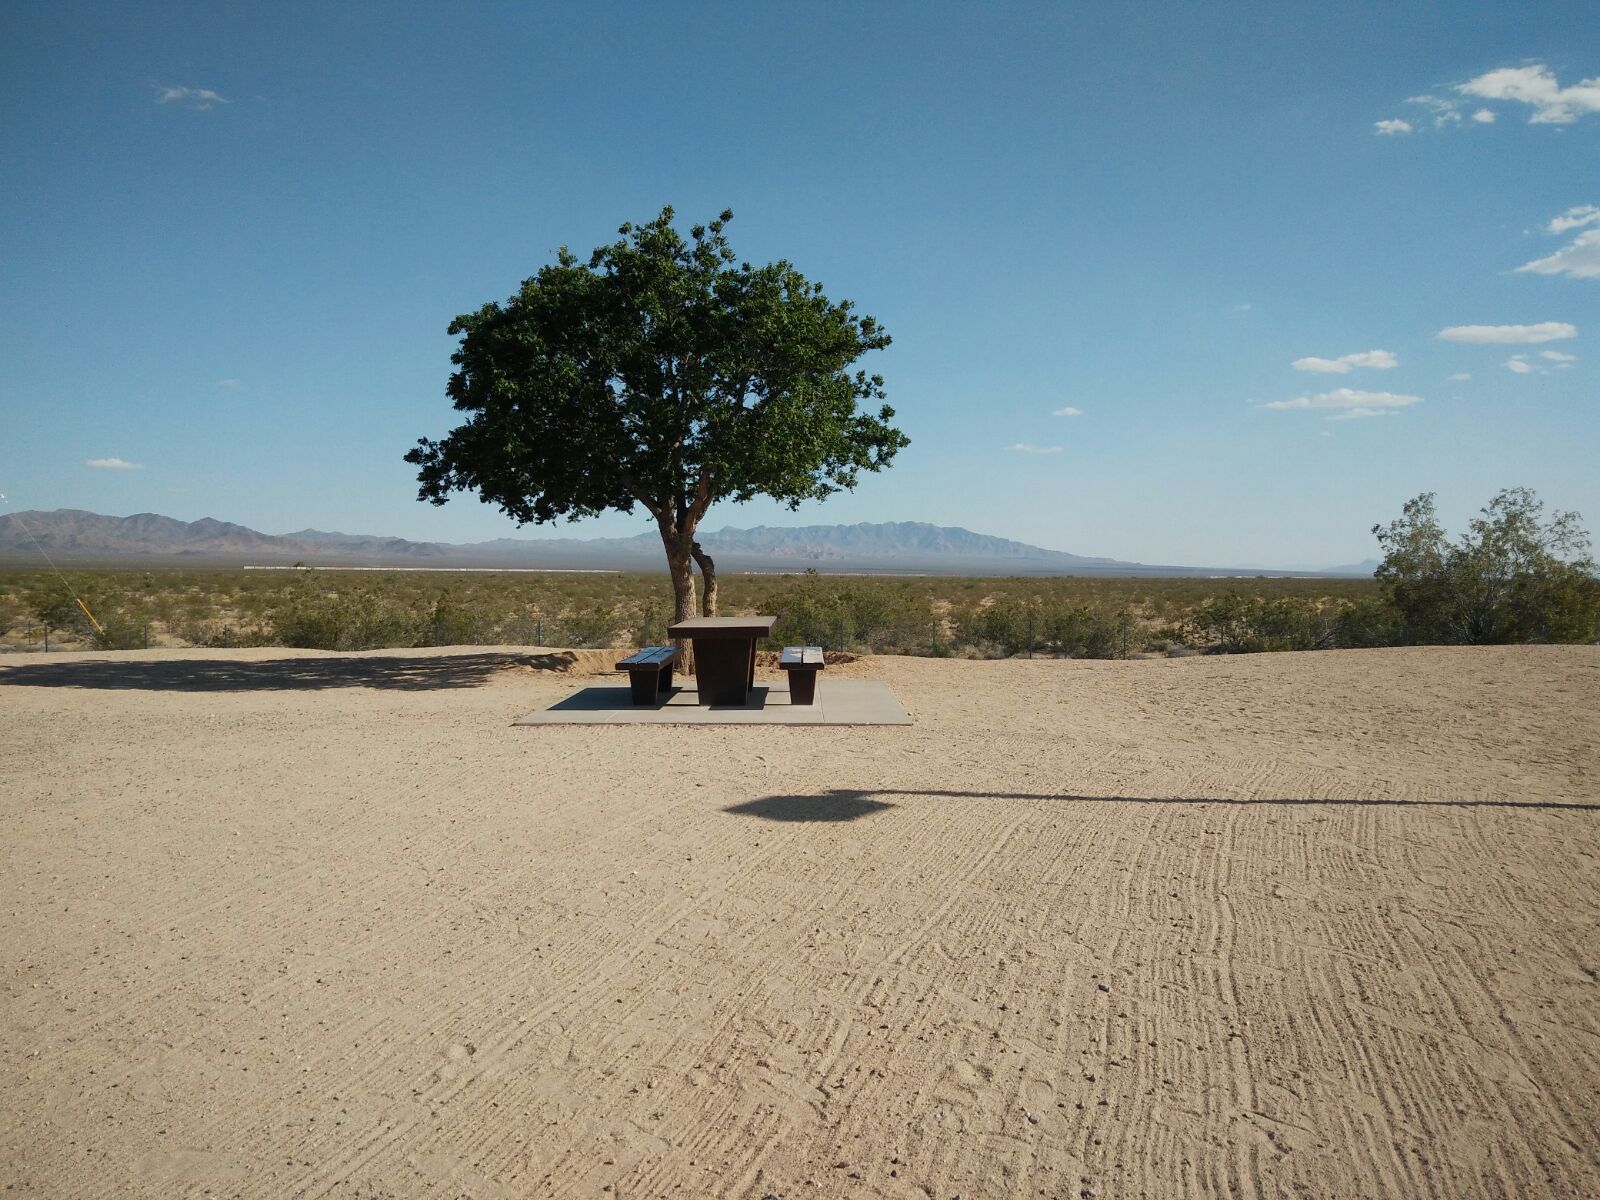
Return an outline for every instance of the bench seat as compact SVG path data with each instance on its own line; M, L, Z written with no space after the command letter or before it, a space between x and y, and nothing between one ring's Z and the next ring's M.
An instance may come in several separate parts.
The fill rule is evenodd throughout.
M778 665L787 675L789 680L791 705L812 705L815 701L816 676L825 666L823 651L820 646L786 647L781 652Z
M676 646L645 647L617 663L616 670L629 672L632 702L636 705L655 704L672 691L673 672L679 661L680 653Z

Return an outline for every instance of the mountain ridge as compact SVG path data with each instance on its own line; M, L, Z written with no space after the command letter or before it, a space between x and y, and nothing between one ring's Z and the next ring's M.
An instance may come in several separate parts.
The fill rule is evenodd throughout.
M0 559L37 557L32 535L51 557L77 564L159 563L352 566L663 570L661 542L652 531L628 537L532 539L501 538L475 543L414 542L400 537L304 529L279 536L208 517L190 523L150 512L116 517L75 509L0 514ZM1015 540L926 522L863 522L847 525L725 527L700 534L700 542L723 570L820 570L896 573L1177 575L1317 573L1161 566L1046 549Z

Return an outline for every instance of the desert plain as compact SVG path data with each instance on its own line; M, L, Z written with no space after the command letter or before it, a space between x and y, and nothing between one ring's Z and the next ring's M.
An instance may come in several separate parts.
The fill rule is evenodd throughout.
M8 655L0 663L0 913L0 1186L8 1197L935 1197L1480 1197L1600 1195L1600 647L1380 649L1125 662L863 658L831 676L887 679L916 723L908 728L510 726L515 718L597 680L615 655L488 648L339 655L287 650Z

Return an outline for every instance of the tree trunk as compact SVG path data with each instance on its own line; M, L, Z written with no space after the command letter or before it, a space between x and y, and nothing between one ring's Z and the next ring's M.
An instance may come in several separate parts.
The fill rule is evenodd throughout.
M692 559L700 566L703 582L702 605L702 616L713 617L717 615L718 588L714 560L703 549L698 541L691 542Z
M667 553L674 594L673 624L695 616L695 586L692 560L688 552L668 541ZM686 681L694 668L692 645L688 640L681 637L673 637L668 640L678 651L680 656L677 669Z
M690 552L670 544L666 548L674 595L674 608L673 623L696 617L696 589L693 564Z

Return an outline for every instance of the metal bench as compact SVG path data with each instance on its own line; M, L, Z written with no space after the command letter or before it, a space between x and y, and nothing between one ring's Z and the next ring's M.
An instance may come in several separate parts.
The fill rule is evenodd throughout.
M826 668L821 646L800 647L786 647L782 650L778 666L788 675L791 705L810 705L814 704L817 673Z
M635 705L656 704L671 691L673 671L679 660L679 649L670 646L644 648L616 664L616 670L629 672L632 701Z

